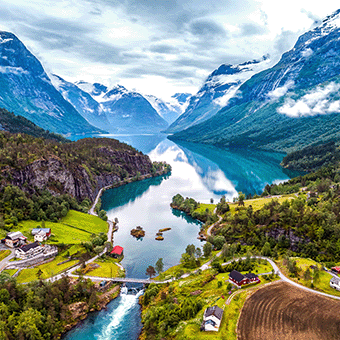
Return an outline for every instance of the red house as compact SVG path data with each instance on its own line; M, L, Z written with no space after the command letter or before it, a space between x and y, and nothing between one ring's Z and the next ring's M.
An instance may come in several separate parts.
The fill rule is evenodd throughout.
M110 253L111 256L117 258L123 255L123 247L119 246L115 246Z
M229 275L229 281L234 284L239 288L241 288L241 286L252 283L259 283L260 281L257 275L256 275L252 273L248 273L244 275L239 272L235 270L233 270Z
M332 266L331 271L337 274L339 274L340 272L340 267L338 266L334 267L333 268Z

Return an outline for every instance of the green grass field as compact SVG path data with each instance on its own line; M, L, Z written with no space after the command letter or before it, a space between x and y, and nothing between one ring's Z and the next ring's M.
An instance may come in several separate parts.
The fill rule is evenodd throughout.
M282 202L286 200L290 200L296 198L296 196L294 195L282 195L281 197L275 198L276 197L268 198L262 198L264 197L253 199L245 200L244 202L244 206L247 207L251 205L254 211L261 209L266 204L270 203L272 199L277 199L280 204L282 204ZM235 209L239 206L237 202L235 203L229 203L231 213L235 213Z
M66 217L59 222L56 223L47 221L45 223L45 228L51 228L52 234L47 243L52 244L64 243L65 244L78 244L82 242L90 240L92 233L97 234L101 232L106 233L108 228L107 222L106 222L99 218L88 214L70 210ZM36 221L21 221L18 226L18 230L22 232L27 237L29 241L33 241L33 237L31 234L32 228L41 227L41 223Z
M212 213L211 214L213 213L215 208L216 208L216 204L209 204L199 203L199 205L197 209L194 210L200 213L200 214L205 213L206 209L210 209L208 210Z
M33 281L38 279L37 277L37 273L39 269L43 272L40 279L45 279L55 275L72 266L76 264L79 260L73 260L60 265L57 264L66 260L65 255L67 251L66 251L61 254L59 254L56 258L49 262L41 265L34 268L25 269L20 272L17 278L17 283L24 283Z
M114 259L108 258L104 260L98 260L94 262L99 265L100 265L100 268L94 269L95 270L89 272L87 275L101 277L118 277L118 272L119 268Z
M317 265L319 268L319 278L317 281L313 280L314 289L325 293L333 295L340 296L340 292L335 289L330 287L330 282L332 275L322 270L321 269L321 265L315 261L311 259L294 257L295 258L290 258L297 261L297 267L299 268L298 277L290 277L287 267L283 265L281 260L278 264L284 275L285 275L294 281L306 287L311 288L311 280L304 280L304 272L312 265ZM314 271L310 269L311 273Z
M9 250L1 250L0 253L0 261L1 261L11 254L11 251Z

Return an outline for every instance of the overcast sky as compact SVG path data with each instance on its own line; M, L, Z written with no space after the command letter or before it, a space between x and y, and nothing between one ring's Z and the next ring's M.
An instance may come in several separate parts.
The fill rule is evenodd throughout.
M273 61L277 61L282 53L292 48L299 35L313 27L316 23L339 8L339 1L289 0L284 1L264 0L88 0L0 0L0 29L12 32L19 38L42 63L47 72L57 74L69 81L83 80L91 82L100 82L110 86L119 83L130 89L135 89L140 92L166 98L177 92L196 92L208 74L225 62L232 64L259 58L263 55L269 53Z

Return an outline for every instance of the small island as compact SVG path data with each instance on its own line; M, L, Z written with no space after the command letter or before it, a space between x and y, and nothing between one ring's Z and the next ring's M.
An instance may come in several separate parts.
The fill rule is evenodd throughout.
M131 230L130 233L132 236L138 239L139 239L145 236L145 232L141 226L137 226L136 228Z

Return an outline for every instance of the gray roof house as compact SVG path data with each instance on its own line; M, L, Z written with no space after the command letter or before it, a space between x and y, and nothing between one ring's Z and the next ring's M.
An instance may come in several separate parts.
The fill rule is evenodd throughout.
M223 309L222 309L215 305L215 306L207 308L204 313L202 326L201 327L202 330L207 331L218 331L222 320L223 314Z

